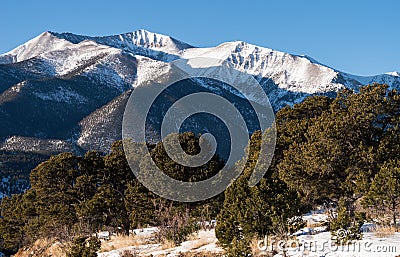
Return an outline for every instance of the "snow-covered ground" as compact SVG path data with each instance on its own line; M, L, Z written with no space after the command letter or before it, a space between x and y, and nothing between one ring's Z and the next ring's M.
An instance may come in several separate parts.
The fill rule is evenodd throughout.
M129 246L121 248L106 252L102 252L97 255L100 257L119 257L126 250L130 251L139 255L140 256L167 256L171 257L175 256L179 256L180 253L189 252L197 253L201 252L216 253L220 253L224 250L216 244L217 242L214 229L211 230L203 230L199 231L199 233L189 240L184 242L178 246L166 249L165 250L166 246L161 244L142 244L134 246ZM147 228L149 229L138 230L134 230L135 234L135 237L149 237L156 232L156 228Z
M394 257L400 255L400 233L394 233L393 235L382 238L377 236L372 232L363 233L363 239L352 244L344 246L338 246L333 243L330 232L322 232L312 235L303 235L297 236L297 239L288 242L293 246L287 249L286 256L295 257L301 257L305 256L314 257ZM99 253L98 257L119 257L126 249L141 256L168 256L170 257L177 256L181 253L187 252L198 253L202 252L215 253L222 253L223 249L217 245L217 241L214 230L201 230L198 235L190 240L184 242L179 246L167 249L161 244L142 244L134 246L129 246L106 252ZM156 230L155 228L140 230L135 230L136 236L141 237L151 236ZM276 255L275 257L283 256L282 252ZM274 249L281 249L276 244Z
M329 218L328 211L321 209L303 215L303 220L307 222L307 227L302 229L295 233L296 239L292 240L287 243L293 246L287 250L287 256L296 257L300 257L304 256L315 257L367 257L371 256L376 257L394 257L400 255L400 233L395 233L392 235L384 237L377 237L375 232L370 232L377 228L373 223L365 223L362 227L363 235L363 239L359 241L355 241L353 244L342 246L335 245L331 238L331 233L327 231L327 227L321 225L328 221ZM274 257L283 256L279 254Z
M296 237L300 243L293 243L292 248L288 249L287 256L296 257L308 256L311 257L394 257L400 255L400 233L396 233L391 236L383 238L376 237L375 233L371 232L365 233L363 235L363 239L352 244L344 246L336 246L331 240L331 235L329 231L314 235L304 235ZM274 256L276 257L283 256L282 253Z
M393 257L400 256L400 233L387 234L384 238L376 233L372 232L376 227L371 223L366 223L362 228L363 232L363 239L344 246L335 245L331 238L331 234L324 225L329 216L327 211L321 209L303 215L303 220L306 221L307 226L293 234L294 238L285 243L291 247L285 250L287 255L291 257L301 257L305 256L314 257ZM188 252L195 253L205 252L210 253L221 253L224 251L221 247L217 245L217 240L214 229L210 230L202 230L196 235L189 240L184 242L179 246L169 248L165 245L153 243L139 243L134 246L129 246L120 248L110 251L100 253L98 257L119 257L126 249L141 256L179 256L180 253ZM133 231L138 242L145 242L149 240L142 240L152 238L157 231L157 228L147 228L145 229L137 229ZM283 250L280 246L283 241L273 243L274 249L281 252L274 257L279 257L283 256ZM271 250L271 246L264 248L262 242L259 249L261 253Z

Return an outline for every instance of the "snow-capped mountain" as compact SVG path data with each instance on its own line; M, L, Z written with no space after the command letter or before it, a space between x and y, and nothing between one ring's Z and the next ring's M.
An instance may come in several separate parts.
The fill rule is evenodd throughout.
M187 59L195 57L208 57L229 61L237 70L253 75L264 88L274 109L278 110L284 106L300 102L306 97L313 94L332 94L345 87L357 90L361 85L370 84L374 82L385 83L394 88L400 88L400 73L394 72L368 77L358 76L342 72L324 65L307 56L294 55L238 41L224 43L214 47L206 48L195 47L171 37L143 30L118 35L98 37L77 35L68 33L45 32L11 51L0 55L0 120L2 124L0 128L0 151L28 151L29 144L34 145L31 151L51 154L62 151L82 152L89 149L107 150L111 142L121 137L121 123L123 110L130 93L137 84L150 78L153 74L167 71L169 62L179 59ZM233 100L240 110L245 111L243 99L222 87L217 89L206 82L200 82L191 86L215 92ZM172 100L179 93L169 91L169 96Z
M356 76L338 71L322 64L307 56L299 56L249 44L241 41L229 42L210 48L197 48L168 36L157 34L142 29L134 32L110 36L96 37L77 35L70 33L45 32L24 44L7 53L0 55L0 64L6 65L26 62L27 70L46 75L63 76L73 73L97 73L106 76L111 76L116 80L120 79L133 85L138 78L137 73L145 74L148 67L132 72L129 66L124 70L117 66L125 63L118 59L125 54L127 59L131 59L137 62L138 57L144 62L154 62L158 61L167 62L181 58L204 57L215 58L232 62L237 69L253 75L259 78L266 78L271 80L282 90L310 94L330 92L339 90L345 87L350 87L356 89L361 85L377 82L387 83L393 86L397 86L399 82L399 72L389 72L385 74L369 77ZM93 72L94 68L103 70Z
M137 55L147 56L156 59L160 59L166 61L170 61L179 58L177 54L179 51L194 47L190 45L170 37L154 33L144 30L139 30L134 32L117 35L100 37L96 37L77 35L70 33L45 32L24 44L7 53L0 55L0 64L4 64L25 61L31 58L45 55L49 53L68 50L72 51L79 48L82 54L91 50L85 49L89 45L97 44L98 49L93 51L98 52L107 47L109 51L118 50Z

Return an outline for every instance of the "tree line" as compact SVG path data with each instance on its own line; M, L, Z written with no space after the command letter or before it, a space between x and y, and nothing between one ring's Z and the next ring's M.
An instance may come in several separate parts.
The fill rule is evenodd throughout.
M249 158L238 163L237 168L244 167L242 174L223 194L203 202L193 203L181 203L165 200L151 193L136 179L127 162L121 141L115 142L107 156L93 150L80 157L67 152L53 157L37 166L30 174L31 188L24 193L3 199L1 206L0 232L3 251L11 252L42 237L52 236L67 240L80 235L89 235L101 229L128 233L130 229L148 225L169 228L176 224L175 230L164 230L164 235L179 244L187 235L198 229L193 224L202 219L217 219L216 235L221 245L227 249L228 256L251 256L251 240L268 236L285 237L303 225L300 215L322 204L337 206L337 214L330 223L331 230L347 229L355 231L353 239L359 239L357 232L364 221L376 217L384 217L381 224L396 225L398 209L400 202L400 160L398 156L400 144L400 94L384 85L375 84L363 87L357 93L345 88L334 98L323 96L313 96L294 106L281 109L276 115L277 134L275 151L271 166L264 165L265 156L260 155L260 145L271 141L270 131L254 132L249 143ZM225 163L217 156L201 167L185 167L172 161L160 144L149 146L151 157L168 176L184 181L200 181L217 173ZM199 137L191 132L180 134L180 141L183 149L190 154L199 153ZM262 180L253 188L247 184L256 163L260 169L268 169ZM137 153L136 168L146 170L147 164L142 161L143 153Z
M1 251L8 253L13 253L23 246L32 243L39 238L53 237L63 241L70 241L76 237L92 235L100 230L107 230L112 232L128 234L130 229L151 226L169 227L172 223L172 229L161 231L164 237L177 243L185 239L186 235L191 234L196 228L194 220L210 219L216 216L219 206L223 200L223 195L208 200L202 203L194 203L190 204L167 201L150 192L136 179L127 162L122 141L117 141L112 145L110 153L105 155L96 151L89 151L83 156L76 156L71 153L63 153L52 157L32 170L30 177L31 188L23 193L4 198L1 204L0 233ZM186 167L176 164L167 155L161 143L149 146L152 158L159 164L168 167L167 174L181 180L191 181L202 180L210 174L215 174L223 166L223 161L216 156L207 163L200 167ZM183 149L191 154L197 154L200 150L197 136L190 132L179 135ZM146 169L146 163L141 163L142 156L136 156L138 168ZM182 216L181 213L189 213L191 216ZM174 226L173 222L179 222L179 227Z
M216 234L221 244L227 248L230 256L249 256L251 252L250 244L252 239L262 239L266 236L274 236L285 237L302 225L301 220L294 218L320 205L336 207L336 214L331 217L329 228L334 236L337 230L344 229L349 232L343 240L361 239L360 228L364 221L381 218L380 225L397 226L397 215L400 203L400 119L400 94L395 90L389 89L387 85L375 84L363 87L357 92L347 89L340 91L335 98L320 96L309 97L299 104L281 109L276 115L277 138L274 158L264 178L253 188L248 186L249 173L255 165L253 161L247 162L242 176L226 190L224 204L217 218ZM263 136L268 143L268 131L262 134L256 132L252 138L252 144L261 144Z

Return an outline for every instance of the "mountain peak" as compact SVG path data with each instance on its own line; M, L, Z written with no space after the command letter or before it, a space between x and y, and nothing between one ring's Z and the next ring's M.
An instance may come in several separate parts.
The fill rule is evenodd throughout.
M311 93L318 93L338 90L346 86L355 88L361 85L376 82L398 85L400 77L399 72L392 72L371 77L362 77L344 73L320 63L311 57L304 55L295 55L252 44L242 41L236 41L226 42L214 47L204 48L197 48L169 36L142 29L131 32L108 36L87 36L70 33L61 33L46 31L33 39L9 52L0 56L0 64L19 62L36 57L46 60L47 64L59 74L58 70L69 71L71 67L71 59L76 63L84 62L93 57L90 53L97 52L102 54L127 53L131 56L145 56L151 61L169 62L180 58L187 59L195 57L206 57L229 61L234 64L237 69L261 78L267 78L274 82L279 88L295 92ZM59 58L65 56L69 58Z
M65 40L54 35L54 32L46 31L34 38L12 50L4 54L0 55L0 64L11 63L23 61L34 57L46 52L52 51L65 48L73 44Z
M105 137L119 139L115 132L120 128L121 121L115 121L122 115L128 95L124 98L115 102L105 109L98 109L125 91L152 78L156 74L163 74L168 72L170 68L169 62L180 59L185 63L192 58L207 58L225 61L237 71L254 76L265 90L275 111L285 106L301 102L310 94L321 94L332 95L345 87L356 91L363 85L377 83L386 84L395 89L400 89L400 73L396 72L367 77L351 75L329 67L318 62L311 57L287 53L241 41L226 42L214 47L196 48L171 37L142 29L123 34L107 36L87 36L70 33L61 33L46 31L22 45L7 53L0 56L0 64L18 63L11 65L0 65L0 77L3 100L8 102L1 109L3 129L0 136L7 138L14 135L65 139L77 134L77 128L81 128L79 120L88 117L84 123L87 129L81 130L79 137L84 142L81 146L103 149ZM218 88L200 82L198 86L206 87L213 92L225 92L229 87ZM249 86L246 92L252 102L262 101ZM24 117L23 121L15 123L15 117ZM98 114L85 116L94 111ZM245 96L237 93L238 98ZM114 116L113 110L118 110Z
M130 52L134 54L149 56L156 56L160 53L164 52L167 55L166 60L172 60L177 58L175 55L179 52L185 49L194 48L191 45L168 36L152 32L144 29L140 29L135 31L116 35L106 36L88 36L76 34L68 32L61 33L50 31L46 31L22 45L21 45L7 53L0 55L0 64L14 63L26 60L40 55L44 53L54 51L75 45L85 41L92 41L96 43Z
M85 40L89 40L94 41L100 44L106 45L112 47L119 48L123 50L133 51L140 47L156 50L164 51L165 52L174 54L182 50L189 48L193 48L193 46L166 35L156 33L143 29L134 31L115 35L107 36L89 36L79 35L71 33L62 33L48 32L55 36L64 39L71 42L75 44L79 43Z
M126 33L118 35L122 40L124 36L132 39L132 41L135 45L142 46L147 48L151 48L166 49L177 51L183 50L189 48L193 48L193 46L171 37L161 34L155 33L144 29L140 29L130 33Z
M389 72L385 73L385 74L397 77L400 77L400 72L396 71L391 71L393 72Z

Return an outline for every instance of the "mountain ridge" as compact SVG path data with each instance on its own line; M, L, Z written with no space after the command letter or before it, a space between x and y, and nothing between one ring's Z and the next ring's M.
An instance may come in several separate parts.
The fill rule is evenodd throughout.
M93 104L85 113L90 114L120 95L151 77L154 72L164 72L169 62L179 59L187 59L198 57L215 58L230 62L238 70L253 75L269 95L271 103L276 111L285 106L300 102L308 95L333 93L345 88L356 90L362 85L374 83L384 83L393 88L400 88L400 77L398 71L368 77L349 74L327 66L306 55L294 55L241 41L225 42L214 47L202 48L195 47L172 37L141 29L136 31L115 35L97 37L47 31L6 53L0 55L0 118L2 113L12 118L12 116L4 105L12 103L26 93L45 105L63 102L67 104L75 103L86 109L85 103L96 97L104 99L101 104ZM18 135L9 135L0 131L0 137L19 136L36 136L36 134L45 134L45 138L52 138L51 134L40 131ZM79 119L83 121L86 116L80 115ZM71 139L65 134L63 139Z
M64 151L84 152L88 150L108 151L111 142L121 138L122 113L130 93L138 84L151 78L153 74L167 72L172 61L199 57L214 58L229 62L235 69L253 76L260 84L268 96L272 106L276 112L287 105L299 103L310 95L319 94L331 96L342 89L349 88L357 91L363 84L384 83L395 89L400 89L400 77L398 72L390 72L373 76L359 76L346 73L327 66L306 55L295 55L239 41L226 42L213 47L202 48L196 47L172 37L142 30L117 35L97 37L47 31L6 53L0 55L0 121L4 124L0 128L0 151L13 151L29 152L29 145L33 145L32 152L53 154ZM232 99L245 114L244 100L224 87L210 87L207 81L191 81L190 86L209 91ZM170 92L168 97L172 99L183 92ZM250 100L257 102L256 98Z
M216 58L232 63L235 69L253 75L269 95L271 103L276 111L288 104L290 105L300 102L306 97L313 94L330 94L345 88L350 88L357 91L360 86L373 83L384 83L393 88L400 88L400 77L398 72L391 72L374 76L360 76L349 74L327 66L306 55L295 55L239 41L225 42L214 47L198 48L169 36L155 33L142 29L136 31L115 35L97 37L47 31L6 53L0 55L0 119L2 113L10 119L6 123L12 123L12 114L6 107L27 93L43 105L49 105L61 102L65 104L78 104L77 108L88 109L74 121L83 121L86 116L101 109L104 104L111 103L113 99L151 77L154 72L164 72L169 62L179 59L188 59L196 57ZM53 138L52 133L39 131L14 135L0 132L0 137L7 138L13 136L33 137L40 135L46 139L74 140L77 129L62 138ZM88 107L87 102L96 96L103 101ZM82 126L77 122L76 127Z

